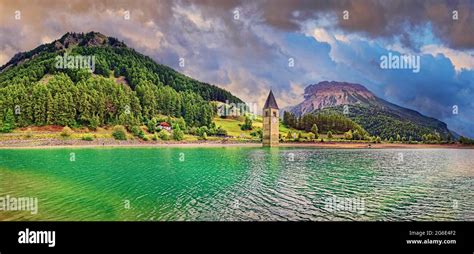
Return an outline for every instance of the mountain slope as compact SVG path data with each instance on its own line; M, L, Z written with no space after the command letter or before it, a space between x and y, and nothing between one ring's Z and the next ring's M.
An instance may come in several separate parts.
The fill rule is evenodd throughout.
M184 75L167 66L155 63L152 59L137 52L116 39L96 32L90 32L85 34L73 33L67 33L57 40L51 43L42 45L30 51L16 54L10 61L0 68L0 87L4 87L10 84L20 82L26 84L38 81L46 74L54 74L59 71L54 68L56 56L66 53L73 55L92 55L96 57L96 63L95 74L101 75L106 77L110 76L108 70L112 71L116 77L120 76L124 76L133 89L142 80L146 80L156 84L162 83L171 87L178 91L192 91L200 95L206 100L212 101L212 100L224 102L227 101L237 103L243 103L240 99L223 89L213 85L195 80ZM74 70L64 70L63 72L73 75ZM138 76L144 73L146 78ZM36 69L29 68L34 64Z
M51 43L41 45L34 49L30 51L26 52L21 52L14 55L11 60L1 67L0 68L0 73L10 68L18 65L37 56L42 53L51 53L73 48L77 46L86 47L97 47L101 46L120 47L126 48L125 44L112 37L108 37L102 34L94 32L91 32L86 34L72 33L67 33L60 38Z
M180 122L181 128L196 126L211 126L215 110L212 101L227 101L237 103L243 102L224 89L195 80L180 73L167 66L155 63L152 59L137 52L116 39L105 36L99 33L91 32L86 34L68 33L51 43L40 46L31 51L16 54L9 62L0 68L0 131L9 132L15 127L24 127L32 125L52 125L87 126L94 129L100 126L120 124L130 127L149 123L158 119L163 120L163 115L184 120ZM80 68L76 66L58 67L57 62L65 55L73 57L95 57L95 68Z
M425 116L416 111L402 107L386 101L376 96L362 85L342 82L331 82L326 81L311 85L305 88L304 101L297 105L287 108L288 111L298 116L309 113L326 112L336 112L344 114L359 124L372 135L376 135L387 139L391 138L396 139L397 135L408 139L421 140L424 135L439 133L442 139L450 139L452 136L445 123L436 119Z

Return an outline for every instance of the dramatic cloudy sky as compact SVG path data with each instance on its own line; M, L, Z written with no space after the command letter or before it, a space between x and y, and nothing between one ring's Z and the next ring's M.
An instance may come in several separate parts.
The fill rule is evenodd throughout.
M466 0L427 1L407 0L403 1L271 0L250 1L232 0L204 0L188 1L182 0L126 1L74 0L65 1L35 0L0 0L0 65L6 63L16 52L30 50L42 43L51 42L69 31L74 32L98 31L106 35L116 37L137 50L196 79L215 84L227 89L249 103L257 103L261 106L270 88L274 90L280 106L293 105L301 101L304 87L325 80L356 82L364 85L378 96L394 103L417 110L426 115L438 118L446 122L450 128L461 134L474 136L474 1ZM409 54L421 57L421 71L415 74L410 70L388 70L380 68L380 56L389 54ZM179 58L185 59L185 67L179 67ZM21 19L15 19L16 10L21 12ZM453 105L458 106L458 114L453 114ZM289 66L289 58L294 59L294 67ZM130 20L124 19L128 10L130 14ZM453 19L453 11L457 11L457 19ZM346 12L348 19L343 19Z

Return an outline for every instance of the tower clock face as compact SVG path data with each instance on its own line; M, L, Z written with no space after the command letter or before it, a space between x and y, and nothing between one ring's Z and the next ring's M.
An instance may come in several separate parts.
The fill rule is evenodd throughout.
M277 118L276 117L272 117L272 121L273 123L277 123Z

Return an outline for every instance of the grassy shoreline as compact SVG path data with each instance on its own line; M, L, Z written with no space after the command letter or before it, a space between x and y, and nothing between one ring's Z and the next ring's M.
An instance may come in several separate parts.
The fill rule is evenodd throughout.
M107 147L111 148L116 147L261 147L262 145L258 137L250 135L251 131L249 130L244 131L240 130L240 121L233 119L228 119L214 118L217 124L224 127L228 133L228 137L209 136L204 140L196 135L184 134L182 141L157 139L153 139L153 134L144 132L145 138L140 138L129 133L125 134L127 140L117 140L112 137L112 127L98 128L94 131L84 128L78 128L73 130L66 136L62 135L62 131L64 127L51 125L38 127L19 128L10 133L0 134L0 149L10 149L21 148L30 149L37 148L41 149L48 148L88 148ZM318 139L308 139L308 134L303 132L301 140L287 140L287 132L297 133L297 131L280 126L280 133L286 142L280 142L280 147L301 147L330 149L333 148L364 149L368 148L375 149L396 149L400 148L415 149L447 148L464 149L474 149L474 145L463 145L458 143L442 144L429 144L418 142L390 142L384 141L377 143L373 141L363 140L345 140L343 135L334 134L330 139L327 134L320 134ZM257 120L254 124L254 128L261 128L261 121ZM141 126L143 130L147 128Z

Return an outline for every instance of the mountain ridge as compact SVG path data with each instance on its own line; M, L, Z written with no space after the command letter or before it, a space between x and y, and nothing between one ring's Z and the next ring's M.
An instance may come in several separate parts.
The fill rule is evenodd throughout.
M323 81L316 84L309 85L305 88L304 99L301 103L286 108L281 111L287 111L297 116L324 111L333 111L344 114L362 126L373 135L379 135L385 138L392 138L398 134L412 137L421 140L423 134L439 133L443 139L449 139L455 137L448 128L447 124L435 118L423 115L417 111L400 106L382 99L378 97L364 86L360 84L344 82L330 81ZM395 126L387 126L388 122ZM384 129L389 130L396 133L390 133Z
M4 70L22 63L24 61L34 57L43 52L47 52L58 51L68 49L74 46L100 46L123 47L127 47L127 45L117 39L112 37L108 37L99 32L92 31L85 34L83 33L79 33L69 32L65 34L60 38L49 43L44 44L37 47L32 50L23 52L19 52L14 55L9 61L0 67L0 73Z
M191 90L198 93L206 100L214 100L224 102L227 100L230 102L243 103L241 99L232 94L228 91L215 85L196 80L181 73L168 66L159 63L147 56L140 53L129 47L124 43L113 37L109 37L99 32L92 31L87 33L77 33L69 32L50 43L43 44L29 51L17 53L4 65L0 69L0 74L14 76L16 74L4 74L15 68L19 68L26 63L42 57L47 58L46 54L53 54L56 56L67 51L80 54L100 54L104 51L112 51L106 54L108 57L118 54L124 54L133 55L133 58L138 58L146 63L138 67L144 69L150 73L148 79L156 83L161 82L165 85L169 85L178 91ZM127 65L117 66L117 62L121 61L118 56L114 59L101 59L97 58L99 72L108 69L126 77L130 82L134 75L122 69L133 69L133 63ZM42 65L46 73L54 68L51 61ZM176 84L176 79L189 84L187 85ZM4 86L3 81L0 75L0 87ZM32 81L38 81L40 78L36 78Z

